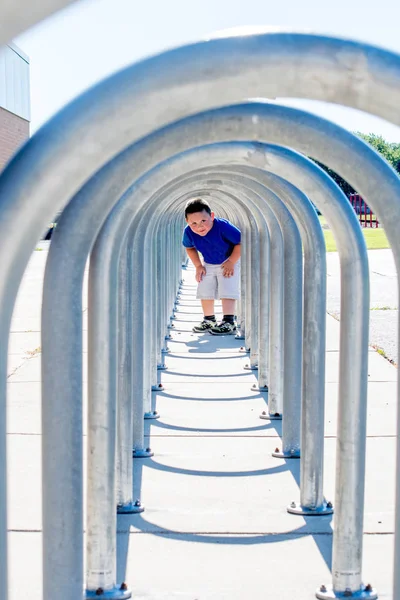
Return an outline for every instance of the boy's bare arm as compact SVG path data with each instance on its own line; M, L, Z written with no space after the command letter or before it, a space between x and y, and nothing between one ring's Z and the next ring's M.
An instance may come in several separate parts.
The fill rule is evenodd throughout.
M203 275L207 274L206 273L206 270L201 261L198 253L196 249L194 247L192 248L186 248L186 252L189 258L195 267L196 269L196 273L195 277L197 282L201 282Z
M229 277L233 275L234 273L234 267L240 258L241 254L241 245L239 244L234 246L233 250L230 256L223 264L223 276L225 277Z

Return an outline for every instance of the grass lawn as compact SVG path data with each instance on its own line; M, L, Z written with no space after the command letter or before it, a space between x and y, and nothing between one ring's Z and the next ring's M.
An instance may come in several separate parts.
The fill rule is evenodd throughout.
M377 249L386 249L390 247L387 238L383 229L381 228L362 228L368 250ZM336 244L331 230L323 228L327 252L337 251ZM326 221L324 217L320 216L319 218L322 226L326 226Z

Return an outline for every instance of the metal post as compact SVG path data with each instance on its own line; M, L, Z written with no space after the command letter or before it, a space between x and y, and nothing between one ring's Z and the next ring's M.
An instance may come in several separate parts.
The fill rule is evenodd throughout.
M260 253L259 232L254 223L251 230L251 245L249 255L250 261L246 265L246 271L248 272L250 285L247 291L247 295L249 307L250 326L251 338L249 342L250 350L250 361L247 369L258 371L259 353L258 341L259 337L258 309L260 290L260 276L259 269L254 267L259 262ZM250 221L253 225L254 219L250 214Z
M246 351L251 349L246 345L246 291L246 269L242 267L240 275L240 303L239 301L240 310L238 309L239 314L238 315L239 319L238 326L238 332L235 337L237 339L244 340L243 350ZM248 232L243 230L242 235L241 261L242 265L247 264L248 246L247 237L248 239Z
M125 240L122 246L118 275L118 358L117 417L117 512L121 514L142 513L144 509L139 498L133 499L133 463L132 459L133 437L133 407L134 381L132 375L135 371L132 367L133 355L139 354L133 344L132 335L132 295L128 273L132 272L132 257Z
M305 514L330 508L324 501L322 484L323 480L323 440L324 418L325 354L326 288L326 273L325 244L322 230L316 213L308 198L299 190L281 178L257 169L257 180L262 182L275 192L285 203L292 213L300 230L304 249L304 313L302 399L302 453L303 459L301 463L301 500L299 509L304 508ZM286 363L287 353L285 353L285 364L290 364L290 360ZM252 169L245 170L251 175ZM292 389L297 389L295 384Z
M284 260L284 266L282 274L284 275L283 298L284 315L283 356L283 370L282 375L283 383L282 402L284 418L283 427L283 453L275 452L276 456L291 458L300 457L300 436L299 431L301 396L301 375L302 353L301 343L302 337L302 253L300 235L296 225L289 211L275 194L269 193L265 199L275 215L283 236ZM241 175L251 173L258 184L246 181L242 183L262 195L262 191L257 182L269 184L272 178L264 175L262 171L252 171L237 166L235 173L225 168L222 173L228 172L235 182L241 180L237 173L238 169ZM275 287L275 280L271 280L271 287ZM266 304L261 296L260 304ZM274 191L274 185L268 187ZM277 343L277 339L273 339L273 344Z
M118 270L111 262L113 237L107 220L92 251L89 274L88 373L88 442L87 464L87 531L86 535L87 553L87 586L86 597L105 597L119 600L130 598L131 594L125 583L116 586L116 488L115 481L117 386L117 310L116 291L118 280Z

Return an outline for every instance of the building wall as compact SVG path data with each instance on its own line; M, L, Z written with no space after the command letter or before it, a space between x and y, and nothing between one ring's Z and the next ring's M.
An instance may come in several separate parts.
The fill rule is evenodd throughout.
M30 95L29 72L29 58L18 48L13 44L9 44L0 48L0 106L30 122Z
M18 47L11 43L0 48L0 171L25 140L29 139L30 105L29 72L29 59Z
M23 142L29 138L29 122L26 120L0 107L0 171L1 171L12 155L13 155Z

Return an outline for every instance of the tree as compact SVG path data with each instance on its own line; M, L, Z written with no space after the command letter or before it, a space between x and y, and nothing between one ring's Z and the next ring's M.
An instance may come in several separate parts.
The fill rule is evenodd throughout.
M357 135L372 146L376 150L387 160L398 173L400 173L400 143L388 143L382 136L375 134L365 134L358 132L355 134Z
M369 144L383 156L400 175L400 143L388 143L381 135L373 134L375 133L366 134L359 132L355 132L355 134ZM331 169L315 160L314 160L320 167L326 171L343 191L347 195L357 192L350 185L349 183Z
M347 196L352 193L356 193L350 184L334 171L323 164L313 159L315 163L325 171L331 177Z

